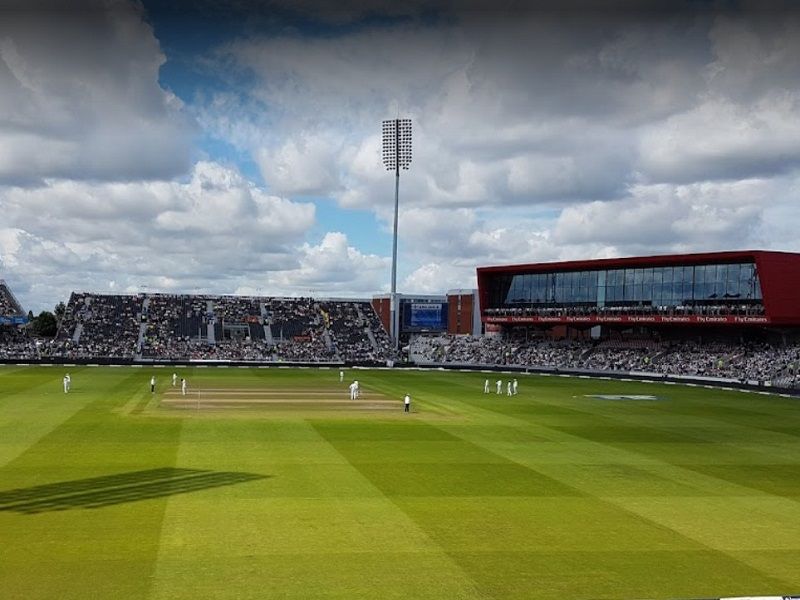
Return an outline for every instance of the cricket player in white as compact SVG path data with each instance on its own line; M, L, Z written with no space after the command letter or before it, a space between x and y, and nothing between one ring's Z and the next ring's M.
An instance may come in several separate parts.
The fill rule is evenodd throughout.
M340 369L339 374L339 379L340 383L342 383L344 378L344 371Z
M497 380L496 385L496 393L497 395L501 395L502 393L502 380Z
M355 387L355 396L357 400L360 396L360 385L357 379L354 381Z
M178 374L174 373L172 375L172 386L175 387L177 382L177 375Z
M181 387L182 395L185 396L187 391L187 382L185 378L182 378L181 381Z
M515 395L518 393L518 382L516 378L513 380L512 387L514 396Z
M489 379L485 379L484 388L484 394L488 394L490 390L490 386Z
M63 387L64 393L68 393L69 391L69 381L66 375L63 379Z
M71 388L71 377L68 372L67 374L66 372L65 378L66 382L66 387L68 392Z
M410 404L411 400L409 394L406 394L404 398L404 412L410 412Z
M156 380L154 376L151 376L150 383L150 387L151 393L154 393Z
M357 384L354 380L354 382L350 384L349 388L350 394L350 399L354 401L357 397Z
M512 381L509 380L507 383L507 396L512 396L512 388L513 386Z

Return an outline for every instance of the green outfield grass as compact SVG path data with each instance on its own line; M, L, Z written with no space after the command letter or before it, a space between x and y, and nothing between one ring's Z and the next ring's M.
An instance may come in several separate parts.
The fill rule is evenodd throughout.
M191 384L185 398L170 387L171 369L74 367L71 394L60 391L64 367L0 367L0 598L296 599L618 598L692 598L800 593L800 400L672 385L522 375L518 396L484 395L482 373L353 371L339 384L337 370L176 368ZM347 383L359 378L365 393L357 403L348 400ZM658 400L597 399L600 394L654 395ZM401 399L406 391L413 397L412 413L403 415ZM158 377L157 393L150 394L149 378Z

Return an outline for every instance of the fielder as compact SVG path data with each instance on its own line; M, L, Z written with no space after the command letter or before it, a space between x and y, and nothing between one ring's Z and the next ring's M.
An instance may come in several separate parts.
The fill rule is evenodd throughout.
M513 393L515 396L518 392L518 382L516 378L514 378L512 383Z
M342 383L344 378L344 371L341 369L340 368L339 375L339 382Z
M151 393L154 393L156 380L154 376L151 376L150 383L150 389Z
M172 386L175 387L176 387L177 379L177 375L178 374L174 373L172 375Z
M185 378L181 378L181 391L183 396L185 396L187 391L187 382Z
M484 383L484 394L488 394L490 390L490 386L489 379L487 378Z
M511 396L513 395L512 392L513 385L511 380L510 379L507 383L507 396Z
M69 392L69 383L68 376L64 376L63 381L63 389L65 394Z
M68 372L67 374L66 372L65 378L67 391L70 391L71 387L71 377Z
M502 393L502 380L497 380L496 383L496 393L497 395L501 395Z
M410 396L409 394L406 394L404 398L404 412L408 413L409 411L410 413L410 405L411 401Z

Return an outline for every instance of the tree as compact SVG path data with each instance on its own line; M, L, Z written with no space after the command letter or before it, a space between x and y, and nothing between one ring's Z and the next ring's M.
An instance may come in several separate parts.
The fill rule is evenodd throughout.
M35 335L43 337L54 337L57 332L57 324L55 316L51 313L47 311L42 311L32 322L32 328Z

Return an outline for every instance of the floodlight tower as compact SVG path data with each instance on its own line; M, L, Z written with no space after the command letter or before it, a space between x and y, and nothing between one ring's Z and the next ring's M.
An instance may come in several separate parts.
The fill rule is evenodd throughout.
M391 283L390 308L390 335L396 349L399 344L399 325L397 312L396 291L399 194L400 169L408 170L410 166L412 157L412 136L411 119L397 119L384 120L382 124L383 141L382 152L383 162L387 170L395 170L395 189Z

